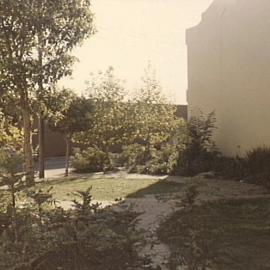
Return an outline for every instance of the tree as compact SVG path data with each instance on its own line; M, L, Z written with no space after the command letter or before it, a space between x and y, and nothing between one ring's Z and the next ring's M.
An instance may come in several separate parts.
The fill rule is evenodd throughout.
M161 86L156 78L155 72L150 65L145 69L145 73L142 79L142 85L136 94L134 109L134 123L135 127L134 140L146 146L146 154L150 156L150 147L153 146L159 147L173 138L177 131L181 122L182 121L175 116L176 106L172 105L164 95L163 95Z
M62 91L55 90L54 92L48 100L48 106L50 106L51 111L51 115L49 121L49 125L52 129L62 133L65 137L66 143L66 163L65 176L68 176L69 170L69 159L71 148L71 142L73 137L76 132L80 132L85 131L90 129L92 125L93 113L93 104L91 100L86 98L77 96L73 91L67 89L63 89Z
M79 142L89 146L96 146L106 153L109 161L109 152L112 147L118 144L122 144L127 139L125 117L127 109L127 105L124 101L125 95L125 90L120 80L115 77L113 68L109 67L105 72L100 72L97 77L92 77L87 90L95 105L93 127L85 133L83 133L76 137Z
M34 184L34 182L31 136L31 116L36 109L33 105L34 100L38 101L39 106L45 93L51 90L50 86L62 77L70 73L70 65L74 60L69 54L72 49L81 42L84 38L93 33L92 20L93 22L93 16L90 10L90 0L72 0L74 1L62 0L57 1L49 0L2 0L0 4L0 92L5 92L9 97L13 98L15 103L19 106L23 120L24 138L24 146L25 164L27 175L28 184ZM42 115L42 105L39 110Z
M13 98L19 106L23 120L24 134L24 144L25 164L28 175L28 183L33 182L33 167L31 141L31 106L30 102L31 96L31 91L33 87L32 77L33 69L33 63L31 60L32 49L35 44L35 34L32 28L31 16L30 1L17 1L13 0L9 1L5 0L0 2L0 64L1 68L0 73L0 91Z
M71 74L71 66L75 59L74 57L69 54L76 45L80 44L81 41L93 34L95 30L93 26L93 15L90 8L90 0L78 1L61 0L56 2L51 0L36 0L35 11L36 19L37 44L36 48L37 54L37 60L38 72L36 77L37 91L37 97L39 104L39 126L39 174L40 178L44 178L44 119L46 116L46 109L44 106L44 98L46 98L46 94L51 91L51 85L55 83L64 76Z

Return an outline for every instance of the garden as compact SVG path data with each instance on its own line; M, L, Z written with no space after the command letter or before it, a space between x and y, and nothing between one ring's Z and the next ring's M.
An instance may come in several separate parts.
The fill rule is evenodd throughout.
M175 107L163 93L155 71L149 63L138 86L132 94L127 90L123 81L116 76L113 68L89 76L84 95L76 95L74 89L59 88L57 83L63 78L72 74L72 66L76 59L71 55L75 48L87 38L95 34L94 18L89 0L60 1L11 0L0 2L0 208L0 269L11 270L89 270L184 269L194 270L213 269L269 269L269 227L270 147L262 146L251 150L241 157L225 157L219 151L213 140L216 129L215 113L206 114L202 113L188 119L178 118ZM61 133L66 145L64 177L46 178L45 161L45 126L56 132ZM35 133L38 137L38 148L33 148L32 137Z

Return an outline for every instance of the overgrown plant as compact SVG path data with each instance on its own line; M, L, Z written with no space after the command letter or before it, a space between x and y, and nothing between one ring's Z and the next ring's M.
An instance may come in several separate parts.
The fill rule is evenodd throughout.
M201 113L197 116L191 117L187 124L186 136L186 140L184 143L184 148L180 150L177 164L175 168L175 173L192 176L212 169L213 162L219 154L213 140L213 133L216 128L215 125L216 118L214 112L212 112L206 116Z

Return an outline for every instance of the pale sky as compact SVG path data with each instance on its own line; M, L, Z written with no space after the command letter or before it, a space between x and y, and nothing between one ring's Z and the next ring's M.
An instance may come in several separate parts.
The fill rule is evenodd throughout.
M126 81L126 87L131 90L139 86L145 68L150 61L164 90L164 93L168 95L174 103L181 104L186 103L187 78L187 50L185 42L185 30L199 23L201 19L201 13L207 9L213 0L92 0L92 6L96 17L95 24L98 32L88 40L83 43L82 47L78 48L74 51L74 55L78 57L80 62L74 65L73 79L66 79L60 84L73 89L80 93L84 91L86 87L85 81L88 80L90 72L104 71L110 66L114 66L117 77Z

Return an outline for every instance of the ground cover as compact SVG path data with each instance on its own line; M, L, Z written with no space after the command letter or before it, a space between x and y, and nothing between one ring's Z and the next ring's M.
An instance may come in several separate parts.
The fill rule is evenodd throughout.
M166 221L161 226L158 232L160 239L169 246L172 252L170 259L170 270L178 269L179 265L187 263L194 268L184 268L187 269L204 269L198 266L210 263L210 269L221 270L255 270L270 269L270 258L269 254L270 246L270 199L266 197L264 198L252 198L221 200L206 202L201 205L190 207L177 211Z

